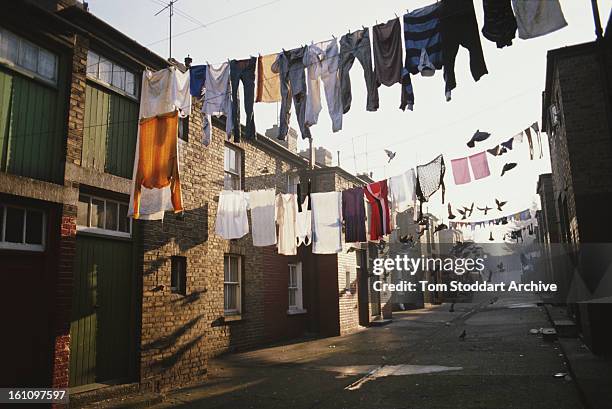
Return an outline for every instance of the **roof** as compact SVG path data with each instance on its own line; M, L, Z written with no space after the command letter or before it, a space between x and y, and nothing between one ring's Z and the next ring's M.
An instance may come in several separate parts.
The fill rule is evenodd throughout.
M115 52L119 52L125 57L144 68L149 67L155 69L161 69L169 66L169 62L165 59L113 27L91 13L78 6L71 6L57 12L56 14L61 17L85 30L93 40L110 49Z

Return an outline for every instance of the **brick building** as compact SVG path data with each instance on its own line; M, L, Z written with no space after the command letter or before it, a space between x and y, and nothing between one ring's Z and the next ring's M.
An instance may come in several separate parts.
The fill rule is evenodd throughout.
M612 198L612 125L611 94L612 50L609 28L604 39L593 42L576 45L548 51L548 57L545 90L543 96L542 117L543 129L548 135L551 152L552 176L552 191L541 185L543 208L547 213L553 210L549 203L554 202L554 216L547 214L545 218L549 224L548 231L544 233L550 243L554 245L556 234L564 255L553 274L567 275L569 279L570 314L575 318L580 327L584 340L594 352L610 351L612 336L609 321L612 311L611 304L601 303L574 302L596 297L597 287L606 280L605 272L607 268L612 222L608 215Z
M202 119L196 102L189 118L179 122L179 149L184 215L167 214L164 221L130 220L127 215L137 132L140 76L145 68L160 69L179 63L163 59L95 17L75 1L40 1L11 2L0 18L0 98L0 212L0 256L4 275L2 319L15 331L3 353L2 386L69 386L80 392L102 384L134 384L148 390L165 390L204 380L209 356L310 334L329 336L353 331L382 315L379 298L369 288L369 267L376 248L363 244L348 246L339 255L315 255L303 247L295 257L278 255L275 247L253 247L250 234L238 240L223 240L213 232L219 193L224 188L256 189L274 188L279 192L294 192L298 181L311 180L314 192L334 191L367 183L370 179L354 176L338 167L310 166L298 153L294 131L284 144L258 133L256 140L237 143L226 141L223 122L213 121L213 139L209 147L202 146Z

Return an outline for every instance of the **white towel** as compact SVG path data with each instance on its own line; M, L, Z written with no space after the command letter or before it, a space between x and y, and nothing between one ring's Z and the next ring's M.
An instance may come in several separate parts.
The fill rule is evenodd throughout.
M216 234L225 239L238 239L249 233L247 213L248 202L246 193L242 191L234 191L224 190L220 193L215 224L215 230Z
M316 254L334 254L342 251L342 215L341 192L328 192L324 193L311 193L311 204L313 223L313 248L312 252Z
M248 201L251 212L252 237L254 246L268 246L276 244L275 213L275 199L276 201L275 189L253 191L248 193Z

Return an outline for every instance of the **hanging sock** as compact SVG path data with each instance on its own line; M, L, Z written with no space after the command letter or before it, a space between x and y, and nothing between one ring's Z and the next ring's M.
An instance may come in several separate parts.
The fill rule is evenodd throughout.
M533 160L534 158L533 143L532 139L531 130L530 128L526 128L524 131L524 132L527 137L529 149L529 152L530 160Z
M451 203L448 203L448 219L451 220L456 218L456 217L452 212Z
M513 169L517 166L517 163L511 162L509 163L507 163L503 165L501 176L504 176L505 173Z
M531 128L535 131L538 144L540 153L539 158L541 159L543 156L543 152L541 139L541 135L539 127L538 122L534 122L531 126Z
M478 130L473 134L473 135L471 139L467 142L467 146L471 148L475 147L475 142L481 142L489 138L491 134L487 132L482 132Z

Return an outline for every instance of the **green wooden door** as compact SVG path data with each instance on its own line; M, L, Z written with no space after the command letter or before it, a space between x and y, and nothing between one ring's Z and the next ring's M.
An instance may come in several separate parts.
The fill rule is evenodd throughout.
M133 373L134 363L133 357L135 344L134 337L133 301L134 273L131 242L79 235L77 239L77 250L74 266L74 276L73 299L71 327L70 386L74 386L109 381L127 381Z
M138 105L134 100L117 94L99 85L87 82L86 91L86 100L84 120L85 124L82 157L83 166L126 178L132 177L136 141L138 125Z
M0 69L0 171L47 181L56 182L60 181L63 175L62 155L65 117L64 113L63 92L58 91L62 84L55 88L4 69Z

